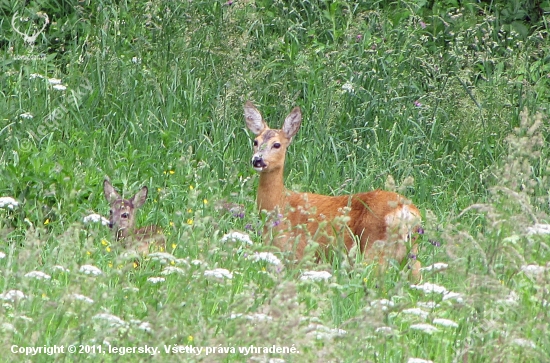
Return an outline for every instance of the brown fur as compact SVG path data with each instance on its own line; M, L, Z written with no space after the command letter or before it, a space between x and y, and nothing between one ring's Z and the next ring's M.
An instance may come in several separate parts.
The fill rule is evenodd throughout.
M269 212L274 232L273 244L284 251L294 251L297 259L302 259L309 238L313 239L324 247L342 241L348 250L354 246L356 239L367 260L376 260L383 266L388 257L402 262L409 254L417 256L416 238L410 236L417 230L420 223L420 212L411 202L397 193L379 190L347 196L328 196L315 194L290 192L285 189L283 183L283 173L286 150L301 123L301 113L299 108L295 107L287 117L281 130L271 130L252 103L247 102L245 106L245 117L248 128L256 135L252 164L260 174L260 178L257 196L258 209ZM420 280L420 263L414 260L412 268L412 279Z
M159 226L152 225L136 229L134 227L136 210L143 205L147 197L148 191L147 187L144 187L130 199L123 199L117 191L113 187L109 181L105 179L104 184L104 193L105 197L110 204L110 227L113 231L117 241L121 242L124 248L133 249L144 254L149 252L152 247L157 250L165 251L165 238L162 230Z

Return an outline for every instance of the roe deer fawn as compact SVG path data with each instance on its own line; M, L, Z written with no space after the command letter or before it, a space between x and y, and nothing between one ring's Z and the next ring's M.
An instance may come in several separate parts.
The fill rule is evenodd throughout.
M114 231L115 239L121 242L125 248L134 249L141 253L148 253L151 247L164 251L165 249L165 238L161 228L157 226L152 225L137 229L134 228L136 210L143 205L147 198L148 190L146 186L142 187L131 199L123 199L120 194L116 191L108 180L104 180L104 193L105 197L110 204L110 210L109 227Z
M249 100L243 108L247 127L255 136L252 166L260 175L257 196L257 209L268 211L275 233L273 244L283 251L295 251L296 259L301 260L310 234L323 248L339 239L343 241L349 251L357 240L366 260L377 260L383 270L386 258L394 258L400 262L407 258L411 258L412 280L420 281L420 264L416 259L417 250L416 237L411 234L420 230L420 212L410 201L397 193L380 190L344 196L328 196L309 193L301 193L284 190L283 174L286 151L294 135L298 132L302 118L300 108L296 106L285 119L282 129L270 129L254 105Z

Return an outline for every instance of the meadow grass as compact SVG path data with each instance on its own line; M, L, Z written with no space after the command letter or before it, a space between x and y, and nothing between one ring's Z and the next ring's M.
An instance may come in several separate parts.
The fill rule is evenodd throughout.
M0 334L5 361L89 361L412 362L416 359L437 362L548 362L548 283L550 278L548 125L550 69L545 7L536 23L524 22L527 5L490 4L410 1L184 1L114 2L98 1L7 2L0 4L0 58L0 197L13 197L0 203ZM249 166L252 141L244 125L243 104L251 99L273 127L279 126L292 107L300 105L305 119L288 151L285 182L288 189L336 195L382 188L397 190L409 197L423 212L425 233L420 239L419 261L434 268L423 272L423 285L411 286L402 265L395 264L382 276L355 251L333 250L332 258L316 263L312 257L294 265L259 236L265 219L255 209L256 174ZM107 216L109 208L101 187L105 177L130 197L143 185L150 187L148 200L138 213L137 227L154 223L165 228L167 251L142 257L137 268L134 256L118 246L107 226L83 221L91 213ZM25 356L11 352L14 347L64 347L65 353ZM113 352L115 347L156 347L159 354ZM80 354L67 354L69 345L88 347ZM317 279L305 279L309 271L330 273ZM273 346L293 351L273 353Z

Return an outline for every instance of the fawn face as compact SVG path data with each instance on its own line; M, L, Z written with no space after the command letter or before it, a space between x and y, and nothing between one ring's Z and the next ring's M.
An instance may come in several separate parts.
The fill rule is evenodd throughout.
M281 169L284 165L286 150L292 139L299 129L301 122L301 110L296 106L286 118L282 129L278 130L269 128L259 112L249 100L245 105L244 110L246 124L249 130L257 136L254 140L254 153L251 162L254 169L258 172L265 173Z
M117 191L113 187L109 181L105 180L104 183L104 193L105 197L110 204L110 220L109 226L114 232L115 230L117 240L127 237L133 233L135 219L135 210L143 205L147 197L148 190L145 186L130 199L123 199Z

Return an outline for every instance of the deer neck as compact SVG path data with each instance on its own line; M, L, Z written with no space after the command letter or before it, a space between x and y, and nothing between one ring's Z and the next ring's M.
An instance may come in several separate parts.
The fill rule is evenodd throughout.
M259 211L265 210L269 212L273 211L277 209L281 210L284 206L285 196L285 190L283 182L283 168L279 168L273 171L261 173L259 183L257 198L257 203Z

